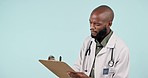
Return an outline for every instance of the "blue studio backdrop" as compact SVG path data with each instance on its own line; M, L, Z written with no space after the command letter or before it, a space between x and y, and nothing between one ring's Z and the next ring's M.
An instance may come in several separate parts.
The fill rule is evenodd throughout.
M147 24L148 12L147 6L148 0L0 0L0 78L57 78L56 76L41 64L38 60L41 59L46 59L50 55L54 55L57 61L60 55L64 58L61 60L67 62L71 67L76 60L84 39L90 34L89 27L89 16L92 10L98 6L104 4L110 6L114 10L115 14L115 18L113 22L112 29L115 32L126 42L130 49L130 78L148 78L147 72L148 66L147 67L148 61L145 59L148 59L147 54L148 56L147 43L148 37L147 32L148 34L148 28Z

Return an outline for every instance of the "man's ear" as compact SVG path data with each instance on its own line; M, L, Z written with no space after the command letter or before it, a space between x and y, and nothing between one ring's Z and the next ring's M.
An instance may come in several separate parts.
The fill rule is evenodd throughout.
M108 27L109 25L111 28L112 22L113 21L109 21L108 23Z

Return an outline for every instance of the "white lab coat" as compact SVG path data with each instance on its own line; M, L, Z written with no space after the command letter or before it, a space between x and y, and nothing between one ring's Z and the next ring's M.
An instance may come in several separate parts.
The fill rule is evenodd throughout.
M96 59L95 57L96 43L93 37L92 39L90 36L85 40L80 52L77 62L75 63L73 67L75 71L79 72L83 72L87 75L89 76L91 71L94 59L95 59L95 63L94 68L95 78L128 78L129 68L129 50L127 46L125 44L118 36L113 33L105 47L102 48L100 52L96 55ZM114 48L113 51L114 66L113 67L109 67L108 63L111 59L111 50L112 52L111 48ZM90 55L85 56L85 53L89 46L90 45L90 41L92 41L91 50ZM106 69L104 68L109 68L109 73L107 75L103 75L103 69Z

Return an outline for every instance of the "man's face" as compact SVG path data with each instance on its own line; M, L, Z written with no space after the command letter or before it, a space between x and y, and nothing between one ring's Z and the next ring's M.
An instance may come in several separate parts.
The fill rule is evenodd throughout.
M90 25L91 35L93 38L97 38L95 37L100 38L106 35L107 34L109 29L110 29L108 25L108 22L107 22L105 17L104 14L99 13L95 12L96 13L91 14L89 21L90 21Z

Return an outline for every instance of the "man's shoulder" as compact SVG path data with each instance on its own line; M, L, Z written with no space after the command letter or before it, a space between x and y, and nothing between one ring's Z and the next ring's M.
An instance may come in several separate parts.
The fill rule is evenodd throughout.
M126 44L118 35L114 34L115 38L114 36L115 40L115 46L114 46L116 49L116 54L123 55L128 55L130 51L129 46L128 48L128 44L127 46Z
M85 40L89 40L93 38L90 36L87 36L85 39Z
M89 36L85 37L85 38L83 42L85 44L86 44L93 40L94 39L90 36Z
M127 47L126 43L122 40L124 39L122 39L117 35L114 33L113 37L114 35L113 39L114 37L115 41L116 46L123 47Z
M84 40L86 42L87 42L93 39L91 36L87 36Z

